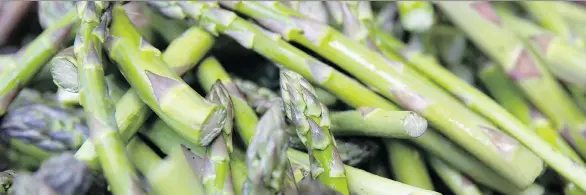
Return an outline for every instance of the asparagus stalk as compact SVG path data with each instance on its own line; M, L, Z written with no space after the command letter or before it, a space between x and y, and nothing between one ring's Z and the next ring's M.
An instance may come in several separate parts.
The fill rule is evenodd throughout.
M470 110L457 100L412 71L399 62L392 62L356 42L349 39L330 27L314 22L298 14L292 15L284 11L275 10L262 6L254 6L254 2L244 1L232 6L237 10L249 15L274 31L282 34L283 38L293 40L327 58L366 83L373 86L379 92L408 110L414 111L423 116L451 139L464 147L499 173L511 179L513 183L522 188L528 186L540 173L543 165L540 159L508 135L502 132L486 119ZM279 22L267 23L268 19ZM502 147L506 145L511 147Z
M422 155L417 149L410 145L399 140L385 140L385 144L389 157L390 166L394 174L394 178L398 181L402 183L428 190L433 190L434 188ZM395 158L391 156L398 156L401 158Z
M167 66L163 59L160 55L160 51L150 45L142 38L130 23L121 6L115 6L113 9L113 21L111 27L113 36L108 37L106 47L110 57L119 64L121 70L130 84L141 99L160 117L170 125L180 134L195 143L202 145L208 145L221 131L226 119L226 110L222 106L210 103L187 85L171 68Z
M206 194L205 188L201 181L201 172L199 163L203 162L202 158L194 154L186 147L178 144L174 145L166 158L162 160L145 143L137 137L133 137L128 144L128 149L132 156L133 162L137 163L137 168L143 173L150 183L152 191L156 194L175 194L179 195L196 194Z
M557 10L564 18L565 19L573 23L582 23L586 22L586 10L585 8L581 6L577 6L570 2L566 2L560 1L555 3L554 7L550 8Z
M337 137L336 142L336 147L344 164L351 166L357 166L363 163L373 159L373 157L378 154L379 150L379 145L375 142L370 139L366 139L346 138L338 139Z
M434 22L434 10L431 2L423 0L419 0L417 1L398 1L396 2L398 9L401 23L406 30L411 31L417 33L421 33L426 31L430 29Z
M62 44L68 40L73 24L77 21L76 12L71 10L58 21L45 30L31 42L17 53L16 64L9 74L0 74L0 115L4 114L9 104L19 91L21 87L25 86L35 75L41 68L53 55L57 53Z
M464 175L459 172L450 166L446 164L441 160L434 156L428 156L429 162L431 167L438 175L454 194L461 195L480 195L482 194L477 186Z
M552 9L556 7L557 2L539 1L527 1L518 3L523 6L523 7L532 17L536 22L545 28L558 35L566 41L571 42L577 46L584 47L585 40L583 40L581 36L577 36L566 22L562 15L560 10ZM503 17L500 13L501 17Z
M416 138L424 134L427 128L427 122L424 118L413 112L409 111L391 111L383 109L370 107L361 107L356 110L337 112L333 112L330 114L332 123L331 126L332 132L336 135L362 135L401 139L405 139Z
M299 73L314 83L318 84L334 94L346 103L355 107L377 107L389 110L400 110L397 107L356 81L310 56L270 33L229 12L215 8L208 8L206 4L192 2L183 4L178 2L182 7L170 3L162 4L158 1L157 5L165 15L173 17L188 14L194 19L204 25L217 27L214 29L207 29L213 32L220 32L233 38L246 48L250 48L276 63ZM448 161L479 182L505 192L521 191L507 179L500 176L474 157L455 145L450 141L434 131L427 130L424 135L414 140L419 145ZM368 189L363 186L355 185L349 189L353 192L364 191L376 194L378 190L385 190L375 185ZM249 131L245 134L238 132L246 140L251 139L246 135L253 135L255 131ZM222 23L224 17L232 19L230 23ZM184 8L190 12L184 13ZM353 175L348 175L351 180ZM210 80L211 84L216 80ZM367 182L365 185L370 186Z
M232 183L232 179L229 162L230 162L230 154L233 150L232 145L232 139L233 117L234 116L233 107L230 96L227 90L222 84L220 80L217 80L212 86L210 91L206 97L210 102L222 105L226 108L227 118L222 131L222 134L215 138L209 146L206 151L203 180L207 193L211 195L216 194L225 194L227 195L234 194L234 188Z
M285 3L289 3L291 8L300 12L321 23L328 24L328 11L325 6L323 1L289 1Z
M559 85L547 71L541 61L516 38L513 33L503 28L502 21L488 2L436 2L454 23L462 29L476 45L488 55L494 62L499 64L509 77L517 84L532 103L548 117L555 118L559 115L576 113L576 109L567 95L562 90ZM573 161L562 153L550 146L529 131L520 131L514 134L518 140L531 147L533 152L538 155L549 165L559 173L581 188L586 190L586 180L580 179L586 177L586 169ZM568 130L574 137L580 136L579 128L572 124L572 120L583 118L579 115L571 115L564 124L555 124L562 132ZM475 25L483 25L481 30Z

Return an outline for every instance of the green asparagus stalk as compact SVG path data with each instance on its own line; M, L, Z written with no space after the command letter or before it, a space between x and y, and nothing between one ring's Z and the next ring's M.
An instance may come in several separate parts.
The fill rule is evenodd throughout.
M463 175L452 167L448 165L441 160L434 156L428 156L429 162L431 167L438 175L453 193L459 195L482 195L478 187L464 175Z
M205 188L200 179L202 172L197 168L201 168L202 158L191 152L188 148L183 145L178 144L174 145L166 158L162 160L155 152L138 137L134 137L129 141L128 150L131 154L134 163L136 163L137 167L145 176L151 185L152 192L156 194L175 194L179 195L196 194L206 194Z
M287 140L288 135L285 131L286 126L285 117L283 113L283 103L281 99L276 99L272 101L270 109L261 117L257 126L255 134L252 138L249 146L246 152L246 161L248 176L243 188L243 194L274 194L282 190L283 183L287 178L285 174L288 166L290 166L286 155L289 144Z
M552 118L569 115L564 124L556 124L560 132L568 131L574 137L581 136L579 127L575 126L573 120L583 122L581 115L574 115L576 108L554 79L545 68L543 63L529 50L523 44L513 33L503 28L502 21L488 2L436 2L451 20L467 34L471 40L505 71L508 76L517 84L532 103L547 116ZM586 177L586 169L576 163L559 151L550 146L529 131L520 131L516 133L511 131L511 134L525 145L531 147L533 152L538 155L550 166L567 179L581 188L586 190L586 180L580 179ZM483 28L477 28L480 24Z
M196 70L198 79L201 86L205 89L211 89L214 83L219 79L226 88L230 95L234 111L234 121L235 127L238 133L243 139L244 144L248 144L254 132L258 122L257 116L252 108L248 106L244 97L234 82L215 57L208 57L203 60Z
M207 29L213 32L220 32L233 38L246 48L252 49L269 59L289 69L296 71L312 82L318 84L334 94L346 103L355 107L377 107L389 110L400 110L397 107L356 81L310 56L272 34L231 13L220 9L208 8L206 4L192 2L183 4L179 2L184 8L168 3L163 5L156 3L158 7L168 16L184 15L190 13L191 17L204 25L217 27L213 29ZM448 161L456 167L461 168L463 172L483 184L508 193L521 190L506 179L500 176L474 157L434 131L427 130L424 135L414 140L419 145ZM359 185L349 186L352 192L366 191L372 194L383 193L385 189L378 186L365 183L371 189ZM247 139L255 133L252 131L243 134L239 130L239 134ZM232 18L231 23L223 23L223 18ZM184 13L183 8L192 12ZM213 83L216 79L211 79L209 83ZM350 179L354 178L349 174Z
M427 128L427 122L424 118L413 112L409 111L391 111L378 108L368 107L361 107L356 110L337 112L333 112L330 114L332 123L331 126L332 132L336 135L361 135L392 138L403 139L416 138L424 134Z
M434 11L432 3L425 0L420 0L416 1L396 1L400 17L401 23L406 30L411 31L417 33L421 33L429 30L434 23Z
M227 89L223 86L221 81L217 80L212 86L210 91L206 97L210 102L222 105L226 108L227 118L222 131L221 135L217 136L208 147L206 152L204 169L203 181L205 185L206 191L209 195L220 194L230 195L234 194L234 190L230 168L230 154L233 150L232 145L232 134L234 110L232 101Z
M585 42L581 36L577 36L566 22L561 13L562 10L551 9L556 7L557 2L539 1L523 1L519 3L532 17L536 22L545 28L554 33L558 35L566 41L572 42L575 46L584 47ZM503 16L499 13L500 17L505 17Z
M328 24L328 12L325 5L323 1L289 1L285 3L289 3L291 8L300 12L321 23Z
M253 1L242 1L233 6L235 10L241 11L274 31L282 34L283 38L293 40L314 51L332 61L364 82L376 88L378 92L398 103L406 109L417 112L428 120L451 139L464 147L499 173L509 178L517 185L522 188L528 186L540 173L543 165L540 159L508 135L502 132L483 117L466 108L463 104L437 87L430 83L401 63L393 62L350 39L328 26L317 23L298 14L292 15L287 13L291 11L281 11L262 6L255 6ZM280 22L267 23L268 19ZM507 145L512 147L502 147Z
M313 178L318 178L321 182L345 195L349 193L345 173L341 166L343 164L335 145L335 141L330 131L330 125L329 112L326 106L320 103L315 96L313 88L301 75L289 70L281 70L281 93L284 102L287 118L295 124L298 135L310 153L311 165L312 165L311 174Z
M141 38L128 19L121 6L115 6L113 9L113 21L111 27L113 36L108 36L106 47L110 57L119 64L121 70L130 84L141 99L160 117L175 129L180 134L195 143L202 145L208 145L221 131L226 119L226 110L222 106L210 103L187 85L164 61L160 55L160 51L149 44L145 40Z
M343 22L343 17L342 8L339 3L340 2L332 1L324 1L324 2L331 17L331 23L335 26L341 25Z
M150 19L148 13L150 9L145 2L128 2L123 6L125 10L128 15L131 22L136 28L139 31L140 35L150 42L154 41L154 33L152 21Z
M108 35L106 29L111 18L111 13L109 9L109 3L91 2L77 2L77 7L78 13L81 23L78 33L75 38L74 51L79 68L80 100L86 112L87 116L88 125L90 129L90 136L106 179L111 187L113 194L138 194L142 193L139 184L139 179L134 167L128 157L122 140L120 137L114 116L115 110L114 105L108 94L104 74L104 67L102 58L102 43Z
M385 140L385 144L389 157L390 166L394 174L394 178L398 181L402 183L428 190L434 190L433 185L426 166L422 155L417 149L410 145L399 140L392 140L388 139L390 140ZM391 156L398 156L402 158L394 158Z
M576 6L574 3L570 2L559 1L555 3L554 7L550 8L557 10L564 18L565 19L572 23L582 23L586 22L586 9L582 6Z
M9 74L0 74L0 115L4 114L9 104L20 90L20 88L27 84L50 58L57 53L63 43L67 42L73 25L77 19L75 11L71 10L58 21L45 30L31 42L20 50L16 55L16 64Z

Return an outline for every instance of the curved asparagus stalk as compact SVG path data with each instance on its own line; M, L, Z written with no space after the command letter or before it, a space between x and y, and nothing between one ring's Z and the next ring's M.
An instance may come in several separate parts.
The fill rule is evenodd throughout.
M450 166L446 164L441 160L434 156L428 156L429 162L431 167L438 175L454 194L463 195L482 195L478 187L464 175L459 172Z
M286 126L285 119L283 112L283 104L281 99L275 99L270 108L260 119L256 129L255 135L251 139L250 144L246 152L246 161L248 176L246 182L243 187L243 194L274 194L282 190L282 188L287 178L285 174L288 166L290 166L286 154L289 144L287 140L288 135L285 131Z
M486 119L470 110L452 96L448 94L399 62L391 62L368 48L346 37L329 26L317 23L298 14L289 14L289 10L281 11L262 6L256 6L253 1L241 1L232 7L250 16L274 31L282 34L283 38L293 40L327 58L366 83L373 86L379 92L409 110L414 111L421 115L450 138L468 150L491 167L512 180L518 187L525 187L532 183L544 167L540 159L508 135L502 132ZM505 149L504 145L512 146Z
M315 92L311 86L301 75L289 70L281 70L281 93L284 102L286 115L296 126L297 133L309 152L312 166L311 173L312 177L317 178L326 185L340 192L345 195L349 193L345 173L341 165L343 164L337 151L333 137L330 131L330 125L329 112L326 106L320 103L315 96Z
M97 153L101 167L108 182L114 194L141 194L142 191L139 185L139 180L134 167L128 157L122 140L119 135L115 119L112 113L115 113L115 109L111 99L108 95L104 74L104 67L102 58L102 43L107 35L107 27L111 17L111 13L109 9L109 3L101 3L90 1L88 2L77 2L77 9L81 24L75 40L74 51L79 68L80 98L82 104L86 112L87 116L88 125L90 129L90 137ZM105 10L105 14L101 14Z
M398 181L405 184L429 190L434 190L433 185L423 158L423 155L415 148L399 140L385 140L385 144L389 157L390 166L394 174L394 178ZM394 158L391 156L398 156L402 158Z
M432 3L424 0L418 1L396 1L400 17L401 23L406 30L418 33L424 32L428 30L434 23L434 11Z
M16 64L9 74L0 74L0 115L4 114L9 104L20 90L20 88L27 84L50 58L57 53L62 44L66 42L70 36L70 32L77 19L75 10L71 10L58 21L45 30L31 42L20 50L16 55Z
M361 135L381 137L405 139L412 138L416 138L424 134L427 128L427 121L416 113L409 111L391 111L378 108L368 107L361 107L354 111L333 112L330 114L332 123L331 126L332 132L336 135Z
M141 38L128 19L122 7L118 6L114 6L113 11L113 21L111 27L113 36L108 37L106 46L110 57L119 64L121 70L130 84L141 99L160 117L164 120L183 136L195 143L203 145L208 145L221 131L226 119L226 110L222 106L210 103L198 94L192 89L169 67L165 63L160 55L160 51L148 44L145 40Z
M513 33L503 28L502 21L488 2L436 2L451 20L466 33L471 40L505 71L508 76L517 84L532 103L548 117L555 118L561 115L576 113L576 107L545 68L539 59L527 48L523 44ZM510 131L511 134L525 145L531 147L533 152L538 155L549 165L559 173L581 188L586 190L586 180L580 178L586 178L586 168L577 164L558 150L554 149L541 139L528 131L520 131L516 132ZM555 124L564 132L566 128L572 136L581 136L579 127L575 126L572 120L584 121L580 115L571 115L567 120L566 124ZM475 25L483 24L481 30Z
M227 118L222 131L221 135L218 135L207 148L204 168L203 182L204 182L207 193L211 195L216 194L223 194L227 195L234 194L234 190L230 168L230 154L233 150L232 145L232 137L233 119L234 113L231 98L226 88L222 84L220 80L217 80L212 86L210 91L206 97L210 102L222 105L226 108Z

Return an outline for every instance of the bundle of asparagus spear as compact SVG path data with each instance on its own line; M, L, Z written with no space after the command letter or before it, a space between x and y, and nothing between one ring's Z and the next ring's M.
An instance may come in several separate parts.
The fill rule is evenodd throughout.
M143 1L139 2L81 1L41 1L26 3L0 2L0 171L0 195L164 194L265 195L329 194L354 195L460 194L464 195L507 194L516 195L553 194L586 195L586 27L586 6L578 2L546 1L495 2L481 1Z

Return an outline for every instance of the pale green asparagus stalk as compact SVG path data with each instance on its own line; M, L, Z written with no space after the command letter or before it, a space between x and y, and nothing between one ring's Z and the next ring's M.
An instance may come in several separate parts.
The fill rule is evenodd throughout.
M90 138L98 155L100 164L106 178L112 190L113 194L141 194L142 190L139 183L139 179L133 166L126 153L124 143L120 138L114 116L115 110L114 105L108 94L104 74L104 67L102 57L102 43L105 39L107 35L107 26L111 19L111 15L109 3L89 1L90 2L77 2L76 6L81 23L78 33L75 38L74 51L79 69L78 75L80 86L80 101L86 112L88 125L90 129ZM105 14L103 14L105 8Z
M566 41L570 42L576 46L583 48L586 40L583 40L582 36L576 34L573 30L568 24L561 13L565 10L559 10L555 9L557 2L553 1L522 1L518 3L532 16L532 18L539 24L543 27L556 34ZM500 13L498 14L503 17Z
M470 39L496 63L500 65L509 77L517 84L532 103L547 116L551 118L568 115L567 122L555 124L559 132L569 131L572 137L581 136L579 127L574 124L583 122L581 114L575 115L577 108L546 69L544 64L510 31L504 28L503 22L488 2L457 1L459 2L436 2L443 11L452 21L467 34ZM574 162L568 157L545 142L534 134L530 134L528 130L510 133L525 145L531 147L533 152L538 155L550 166L567 179L581 188L586 190L586 168Z
M429 190L434 190L433 185L426 166L425 163L424 157L421 152L414 147L402 141L398 140L393 140L389 139L385 140L385 144L389 157L389 161L391 169L394 174L394 178L398 181L402 183ZM392 156L398 156L401 158L395 158Z
M427 128L427 121L416 113L409 111L391 111L379 108L367 107L361 107L356 110L349 111L333 112L330 114L332 123L331 126L332 132L336 135L343 135L358 136L357 135L404 139L416 138L424 134Z
M159 50L155 48L143 39L140 36L128 19L122 7L118 6L114 6L113 11L113 21L111 26L112 36L108 36L106 47L110 57L119 64L121 70L138 96L160 117L173 127L180 134L195 143L203 145L208 145L221 131L226 119L226 110L222 106L210 103L202 97L187 84L164 62Z
M241 12L253 18L273 31L280 33L283 38L295 41L325 57L361 80L375 88L380 93L401 105L408 110L416 112L424 117L451 139L462 146L501 174L512 180L520 189L532 183L544 167L540 159L508 135L502 132L486 119L470 110L452 96L427 81L400 62L393 62L374 52L357 42L349 39L329 26L317 23L299 14L289 14L290 10L276 10L281 7L267 7L248 1L233 3L232 8Z
M429 30L434 23L434 11L432 3L425 0L419 0L415 1L398 1L396 2L398 9L401 23L406 30L411 31L417 33L421 33Z
M429 163L431 167L438 175L453 193L457 195L482 195L478 187L464 175L450 166L445 163L441 160L434 156L428 156Z

